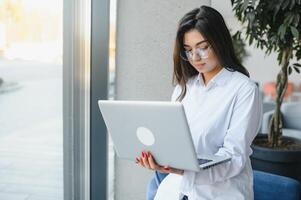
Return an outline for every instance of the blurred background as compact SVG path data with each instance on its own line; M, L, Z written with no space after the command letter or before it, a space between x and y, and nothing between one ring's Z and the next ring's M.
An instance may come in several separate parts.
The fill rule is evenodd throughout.
M27 199L49 199L58 200L63 199L63 168L62 93L62 1L56 0L41 1L29 0L2 0L0 6L0 129L0 200Z

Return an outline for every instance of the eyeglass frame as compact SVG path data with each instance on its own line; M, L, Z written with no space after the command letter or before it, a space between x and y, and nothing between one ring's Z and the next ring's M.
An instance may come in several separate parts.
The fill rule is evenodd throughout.
M208 46L205 48L198 47L195 49L196 53L198 49L200 49L204 52L205 50L205 52L207 51L207 55L206 57L202 56L198 53L196 54L200 57L199 58L203 59L207 59L208 57L208 53L210 52L208 52L211 48L211 45L207 43ZM191 59L189 59L186 52L188 51L186 50L181 50L180 55L181 58L185 61L189 61L193 60L193 56L195 52L192 52L192 54ZM181 54L184 53L185 53L186 58ZM202 41L205 42L207 42L207 40Z

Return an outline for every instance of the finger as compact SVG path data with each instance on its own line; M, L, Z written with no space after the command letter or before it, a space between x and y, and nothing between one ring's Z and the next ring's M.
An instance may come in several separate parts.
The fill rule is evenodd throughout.
M150 169L150 166L148 161L147 154L144 152L142 152L142 157L143 163L145 167Z
M139 164L141 167L145 167L143 161L141 157L138 157L139 163Z
M156 170L160 169L159 168L159 164L158 166L154 159L151 153L149 151L148 153L148 161L151 168L151 169Z

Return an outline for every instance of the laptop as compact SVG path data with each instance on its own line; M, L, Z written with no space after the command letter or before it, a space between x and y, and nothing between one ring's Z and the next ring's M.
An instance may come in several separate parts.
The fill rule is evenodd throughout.
M150 151L158 164L163 166L167 165L171 167L186 170L199 171L230 160L232 158L213 155L202 155L198 157L195 150L190 131L186 117L184 108L182 103L178 102L158 101L126 101L104 100L98 100L100 110L109 133L111 136L115 151L120 158L135 161L136 157L141 156L141 151Z

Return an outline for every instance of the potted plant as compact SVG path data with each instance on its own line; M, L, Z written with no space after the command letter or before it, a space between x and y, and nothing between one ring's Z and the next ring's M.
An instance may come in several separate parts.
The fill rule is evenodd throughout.
M244 26L245 35L249 45L254 44L257 48L264 49L267 55L275 51L278 55L277 59L280 66L280 70L276 78L276 95L275 102L276 106L270 122L269 133L262 135L259 134L255 139L252 146L253 150L252 161L253 168L264 171L267 171L296 178L301 181L301 146L299 140L282 136L282 124L283 124L280 107L283 101L288 81L288 76L294 71L300 74L301 64L297 63L292 63L294 58L298 62L301 58L301 17L300 13L301 7L301 0L251 0L231 0L232 6L236 17Z
M244 40L241 35L241 32L239 31L235 32L237 33L231 34L231 36L235 53L239 61L239 62L243 62L243 60L249 56L249 54L246 50L246 45Z

